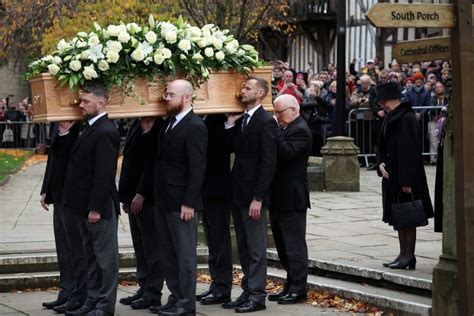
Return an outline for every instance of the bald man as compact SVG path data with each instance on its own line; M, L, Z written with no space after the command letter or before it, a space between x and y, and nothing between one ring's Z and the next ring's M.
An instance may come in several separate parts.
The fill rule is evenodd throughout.
M287 274L287 278L282 292L269 295L269 301L276 301L280 304L293 304L305 300L307 296L308 255L305 237L306 229L306 218L307 210L310 206L307 179L307 167L312 145L312 136L311 131L305 121L300 117L298 100L290 95L281 95L274 100L274 111L279 127L279 132L276 139L277 145L277 167L272 185L269 210L271 227L280 261Z
M197 211L204 209L201 194L201 187L205 175L207 146L208 140L207 130L203 120L193 113L192 106L193 87L187 80L176 80L169 83L165 94L167 118L159 135L157 154L154 170L154 179L155 215L159 240L159 247L162 252L164 273L166 282L171 294L166 305L150 307L150 311L163 315L194 315L196 303L196 268L197 256L196 252L197 234Z

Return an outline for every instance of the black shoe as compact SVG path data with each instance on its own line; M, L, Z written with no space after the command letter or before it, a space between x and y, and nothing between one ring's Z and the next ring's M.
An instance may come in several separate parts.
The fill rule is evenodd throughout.
M195 310L186 309L181 307L172 307L172 308L159 312L159 315L166 316L192 316L196 315Z
M114 314L114 313L98 309L95 309L85 314L84 316L113 316Z
M172 308L175 307L175 302L170 301L166 304L162 306L153 306L149 307L149 311L155 314L159 314L162 311L164 311Z
M393 264L397 262L399 260L396 259L390 262L387 262L383 263L384 268L385 267L388 267Z
M236 299L236 300L221 304L224 309L234 309L242 305L247 302L248 299L244 297L240 296Z
M126 297L119 300L120 303L126 305L131 305L132 302L139 299L143 296L144 291L141 287L137 292L137 293L131 296Z
M277 293L271 294L269 295L268 298L269 301L278 301L279 298L287 294L289 292L287 291L282 291Z
M210 294L200 299L201 304L205 305L209 305L226 303L230 302L230 295L222 295L221 293L217 293L211 292Z
M44 302L43 301L42 306L48 309L53 309L54 307L62 305L66 303L67 301L67 299L57 299L57 300L49 302Z
M413 257L410 260L406 261L404 261L400 260L390 265L389 266L390 269L415 269L416 267L416 259L417 258Z
M54 311L57 313L64 313L69 311L73 311L77 310L82 307L83 303L79 302L73 302L67 301L67 302L61 305L54 307L53 310Z
M204 297L212 293L211 289L196 295L196 301L199 301Z
M305 293L301 294L293 293L289 293L283 296L278 299L278 304L294 304L302 302L306 300L307 298L307 294Z
M247 313L263 310L267 309L266 308L266 306L262 304L260 304L250 300L248 300L243 304L236 308L235 311L238 313Z
M87 305L83 305L82 307L74 311L67 311L65 314L65 316L80 316L84 315L93 310L94 310L94 306Z
M152 306L161 306L161 300L154 299L147 297L143 297L139 299L132 302L130 306L131 306L132 309L147 309Z

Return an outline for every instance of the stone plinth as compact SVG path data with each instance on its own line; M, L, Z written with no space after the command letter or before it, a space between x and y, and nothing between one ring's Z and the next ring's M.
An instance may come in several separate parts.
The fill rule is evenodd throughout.
M339 136L335 137L327 138L327 143L321 150L323 157L322 163L325 177L325 187L327 191L360 191L360 169L357 155L359 151L358 147L354 145L353 138Z
M324 170L322 164L322 157L310 157L308 163L307 174L308 186L310 191L324 191L325 187L324 180Z

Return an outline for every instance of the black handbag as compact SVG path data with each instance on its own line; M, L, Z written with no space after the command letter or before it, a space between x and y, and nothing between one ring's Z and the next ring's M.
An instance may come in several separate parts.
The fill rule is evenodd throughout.
M412 192L411 195L411 201L405 202L400 203L400 191L397 198L397 202L391 205L392 216L392 220L394 228L397 229L409 228L423 226L427 225L427 220L423 208L423 202L421 199L415 200Z

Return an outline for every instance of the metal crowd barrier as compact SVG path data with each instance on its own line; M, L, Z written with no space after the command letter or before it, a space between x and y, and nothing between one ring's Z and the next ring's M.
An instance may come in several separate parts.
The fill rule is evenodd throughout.
M36 123L24 121L16 121L12 122L4 121L0 121L0 148L19 148L32 149L36 148L38 144L44 144L49 137L50 125L49 123Z
M383 120L381 119L376 119L370 108L356 108L358 109L353 109L349 112L347 122L347 128L348 136L354 138L354 142L360 149L359 157L363 159L366 167L369 167L369 158L373 159L372 163L375 163L376 149L378 145L378 140ZM431 161L437 156L436 147L431 145L433 142L433 136L435 139L433 124L437 123L431 119L434 117L433 112L441 114L442 106L426 106L424 107L413 107L414 111L421 114L420 123L422 150L423 156L429 156Z

